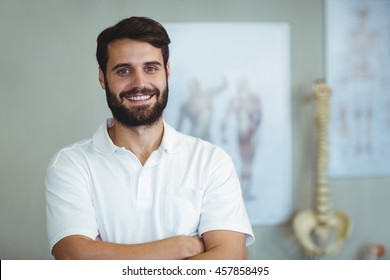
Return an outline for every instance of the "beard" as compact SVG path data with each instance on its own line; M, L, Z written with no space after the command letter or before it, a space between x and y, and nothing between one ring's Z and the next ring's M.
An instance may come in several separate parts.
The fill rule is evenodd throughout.
M168 98L168 82L166 82L166 87L161 91L156 88L141 88L143 89L134 88L128 91L121 92L119 95L119 100L117 97L110 89L107 82L105 82L106 92L106 97L108 105L115 119L124 126L129 128L133 128L143 126L151 126L155 124L161 117L164 110L167 104ZM129 96L137 94L137 93L141 93L153 95L152 98L156 97L157 101L151 105L144 105L136 106L130 109L123 104L125 99Z

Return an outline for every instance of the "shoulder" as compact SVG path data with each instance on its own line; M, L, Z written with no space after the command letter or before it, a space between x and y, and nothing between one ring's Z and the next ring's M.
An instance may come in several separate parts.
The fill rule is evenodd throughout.
M83 140L65 147L56 152L50 161L49 165L47 166L45 180L46 188L51 192L62 192L71 188L75 187L77 188L89 182L89 168L87 151L90 146L91 140Z
M74 143L64 147L57 151L52 157L49 164L49 167L58 167L65 164L65 165L76 164L81 163L90 149L92 143L92 139L88 138L90 139L85 139Z
M224 161L231 161L230 157L221 147L210 142L202 139L191 136L175 130L173 130L174 135L174 139L173 143L176 143L176 147L182 155L190 157L195 160L199 160L210 163L214 163Z
M96 155L111 155L118 148L112 142L108 135L107 128L112 125L113 121L112 119L107 119L101 124L92 136L86 139L78 141L63 148L56 152L52 158L50 162L49 166L57 166L64 162L68 164L72 163L75 164L84 162L85 163L89 160L96 157Z

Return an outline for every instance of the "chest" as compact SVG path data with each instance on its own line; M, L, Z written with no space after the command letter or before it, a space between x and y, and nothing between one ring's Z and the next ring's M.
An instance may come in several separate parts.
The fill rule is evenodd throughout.
M91 197L95 206L98 223L108 239L120 242L139 241L140 236L149 235L152 231L154 236L150 236L149 240L180 234L193 234L197 229L201 214L203 198L206 186L206 176L199 176L206 171L190 161L183 160L179 157L172 158L167 156L147 162L143 167L126 157L119 157L115 163L102 161L95 162L90 168L90 185ZM127 240L130 236L135 239Z

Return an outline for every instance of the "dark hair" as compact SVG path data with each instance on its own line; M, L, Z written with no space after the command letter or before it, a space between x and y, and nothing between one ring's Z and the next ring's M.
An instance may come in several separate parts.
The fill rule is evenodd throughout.
M102 31L97 38L97 45L96 56L98 63L104 74L106 73L106 67L108 59L108 55L107 48L109 43L119 39L133 39L148 43L157 48L161 48L165 69L169 58L169 47L170 39L164 27L159 23L149 18L143 17L131 17L122 20L115 25Z

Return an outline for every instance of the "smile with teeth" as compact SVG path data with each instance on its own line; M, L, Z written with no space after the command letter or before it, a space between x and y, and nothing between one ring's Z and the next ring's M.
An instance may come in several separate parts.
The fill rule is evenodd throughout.
M149 99L153 96L151 95L132 95L134 96L130 96L126 97L127 100L134 101L144 101Z

